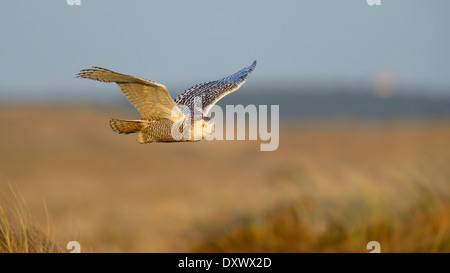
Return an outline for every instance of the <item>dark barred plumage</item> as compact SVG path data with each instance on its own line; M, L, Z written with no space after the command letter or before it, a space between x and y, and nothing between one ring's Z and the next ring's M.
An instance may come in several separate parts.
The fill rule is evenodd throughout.
M143 143L160 142L175 142L176 140L172 137L171 130L172 126L174 122L168 119L162 119L157 121L148 121L141 131L138 134L138 141L143 144Z
M232 75L226 77L219 80L206 82L195 85L186 90L177 97L174 101L177 105L183 105L188 106L192 113L194 112L194 99L197 97L201 98L202 105L203 109L203 113L205 116L212 106L217 103L220 99L229 94L235 91L244 84L250 74L254 69L256 65L256 60L250 66L242 69L236 73Z

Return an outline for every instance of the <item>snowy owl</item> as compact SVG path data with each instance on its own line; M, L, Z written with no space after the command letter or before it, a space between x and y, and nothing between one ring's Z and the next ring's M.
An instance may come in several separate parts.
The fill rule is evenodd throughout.
M251 65L231 75L215 81L211 81L198 84L186 90L173 101L164 85L144 79L122 74L100 67L93 66L92 68L82 70L75 77L91 79L103 82L115 82L128 99L136 108L143 117L139 120L121 120L113 118L109 122L112 129L119 134L124 134L137 133L139 143L164 142L197 141L214 132L214 124L210 124L207 114L216 103L225 96L237 90L244 84L256 65L256 60ZM174 138L172 130L174 123L189 119L191 134L192 137L180 139ZM201 102L201 130L194 130L194 118L190 115L186 115L180 109L182 104L193 114L195 110L195 102ZM184 127L180 127L182 133Z

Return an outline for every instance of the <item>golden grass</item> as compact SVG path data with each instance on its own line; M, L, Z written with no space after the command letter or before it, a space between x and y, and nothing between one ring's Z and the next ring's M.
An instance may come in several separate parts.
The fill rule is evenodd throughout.
M374 240L379 242L383 252L450 252L450 202L441 200L437 200L430 196L426 196L421 200L410 200L415 203L405 208L399 209L387 206L383 202L395 202L395 200L374 200L373 196L362 195L351 200L342 200L332 199L328 201L322 201L304 196L285 204L280 204L265 212L255 215L245 215L238 219L206 230L205 240L193 249L197 252L369 252L365 247L368 242ZM402 190L398 189L397 198L402 198Z
M32 211L34 220L21 220L19 212L16 241L24 239L22 221L31 233L31 226L46 226L47 219L51 218L55 244L64 246L68 241L79 241L84 252L187 252L192 251L215 252L247 252L366 252L367 241L380 241L382 252L450 252L450 166L450 120L413 122L393 121L374 123L354 121L319 122L315 123L295 122L293 126L281 128L279 149L274 152L259 152L259 141L222 141L176 144L138 144L135 136L116 135L108 126L109 117L136 119L136 115L114 109L94 109L87 107L49 108L45 107L27 108L11 107L0 109L0 128L8 128L7 133L0 134L0 188L2 193L8 182L18 189ZM13 214L12 206L3 205L3 215ZM46 202L48 215L37 208L42 207L42 199ZM47 237L45 231L39 239L44 243ZM12 233L3 232L8 239ZM9 229L4 223L3 230Z
M0 203L0 253L39 253L62 252L61 248L52 242L49 223L47 223L47 228L45 229L35 224L24 199L11 187L3 193Z
M242 215L233 221L216 225L205 230L206 239L193 249L198 252L369 252L365 245L370 241L378 241L383 252L450 252L450 156L450 127L447 123L403 124L397 122L386 125L366 126L347 124L323 128L307 129L303 134L303 151L307 156L300 156L271 175L272 182L285 189L287 199L260 213L251 215Z

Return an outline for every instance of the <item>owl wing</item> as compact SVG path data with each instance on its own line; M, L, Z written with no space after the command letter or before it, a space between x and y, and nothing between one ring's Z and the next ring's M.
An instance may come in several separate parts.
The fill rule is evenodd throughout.
M182 93L174 100L177 105L186 105L193 113L194 109L194 97L201 98L203 115L207 115L207 114L216 103L225 96L235 91L241 87L246 81L251 72L253 71L256 65L256 60L248 67L244 68L232 75L226 77L219 80L202 83L196 85L186 90Z
M160 84L143 79L127 75L114 72L104 68L94 66L90 69L83 69L75 76L77 77L91 79L103 82L116 82L128 99L136 108L141 114L143 118L150 120L154 119L165 118L173 120L177 118L181 113L169 94L165 86ZM172 110L174 109L176 115L172 118Z

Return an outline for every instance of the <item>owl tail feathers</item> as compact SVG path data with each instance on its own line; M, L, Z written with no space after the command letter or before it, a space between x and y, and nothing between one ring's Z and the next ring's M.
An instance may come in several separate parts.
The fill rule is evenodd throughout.
M145 122L140 120L121 120L112 118L109 122L110 126L114 132L121 134L125 134L136 133L141 131L143 127Z

